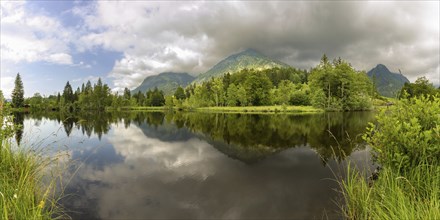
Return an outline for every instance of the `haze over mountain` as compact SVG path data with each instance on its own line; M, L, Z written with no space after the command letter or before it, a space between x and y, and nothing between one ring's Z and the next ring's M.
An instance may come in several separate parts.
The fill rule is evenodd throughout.
M149 90L153 90L156 86L159 90L163 90L166 95L172 94L176 90L178 86L185 87L192 82L196 78L186 73L165 72L158 75L149 76L145 78L143 82L135 89L132 92L132 94L138 93L139 90L143 93Z
M396 97L396 96L401 89L405 83L409 83L410 81L403 75L399 73L394 73L389 70L386 66L382 64L378 64L375 68L372 69L367 73L374 83L380 95L388 97Z
M219 62L206 72L201 74L196 78L195 82L202 82L208 80L213 77L218 77L229 72L231 74L239 71L246 68L249 69L255 69L262 70L277 67L286 68L290 66L278 60L273 59L262 54L255 50L251 49L248 49L239 53L231 55Z

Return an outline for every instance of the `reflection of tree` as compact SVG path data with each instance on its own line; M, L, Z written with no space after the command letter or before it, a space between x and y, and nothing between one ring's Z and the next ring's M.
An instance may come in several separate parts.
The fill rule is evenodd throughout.
M25 113L21 112L14 112L13 115L13 121L15 134L15 138L18 145L20 145L22 138L23 134L24 118Z
M67 135L75 128L88 136L95 134L100 138L110 130L110 124L120 122L127 127L134 123L138 125L147 135L152 135L169 140L175 140L193 135L202 135L215 147L220 151L234 158L248 162L256 161L272 154L288 148L300 146L309 146L319 154L324 164L330 159L342 160L356 148L363 147L363 142L359 135L364 132L368 122L373 120L374 113L368 112L336 113L331 113L307 115L272 115L192 113L178 112L174 113L150 112L110 112L91 113L82 112L77 114L53 112L39 115L33 112L32 117L40 119L44 117L62 122ZM21 139L21 134L17 131L16 139Z
M31 116L36 119L40 120L43 118L47 118L51 120L55 120L62 124L67 136L70 135L74 128L81 131L89 137L93 134L97 135L99 139L103 136L101 135L108 133L110 128L110 124L116 121L118 117L113 116L109 113L101 112L82 112L78 113L56 112L33 112Z
M76 122L75 118L67 117L69 118L64 119L62 122L63 126L67 136L69 136L71 134L72 130L73 127L75 122Z
M368 112L359 112L355 113L331 113L312 115L286 115L216 114L200 113L178 114L174 115L174 122L179 125L183 124L193 132L200 132L210 137L217 143L215 147L220 148L219 150L235 158L249 159L253 155L257 158L292 147L309 145L313 149L319 154L325 164L327 160L333 157L338 160L344 159L346 155L350 155L354 148L361 145L363 143L359 135L364 132L368 122L372 120L373 113ZM228 143L227 145L219 144L222 141Z

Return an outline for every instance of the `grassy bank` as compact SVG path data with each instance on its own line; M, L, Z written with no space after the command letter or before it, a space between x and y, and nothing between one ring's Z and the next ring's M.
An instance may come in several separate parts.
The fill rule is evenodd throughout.
M106 111L147 111L156 112L165 111L169 109L164 106L159 106L155 107L151 106L126 106L117 108L110 107L106 107Z
M403 100L388 109L384 109L378 116L377 125L371 125L364 138L372 147L374 157L382 169L377 173L367 178L364 173L349 165L346 179L340 182L345 202L341 209L348 219L440 219L440 98L430 100L425 98L409 100Z
M311 106L248 106L244 107L204 107L185 109L187 108L178 108L176 107L172 108L176 111L178 110L189 111L201 112L224 113L253 113L257 114L278 113L314 113L325 112L321 109L315 108ZM113 108L106 108L107 111L149 111L154 112L163 111L167 111L170 109L164 106L156 107L151 107L144 106L140 107L122 107L117 109Z
M53 161L52 159L44 157L34 150L13 145L9 139L11 135L12 130L8 124L0 123L1 127L0 134L0 213L0 219L51 219L56 216L60 216L54 197L56 182L56 178L46 175L47 168L52 165ZM0 117L1 122L4 122L4 118Z
M203 112L234 113L289 113L316 113L323 112L323 110L309 106L248 106L244 107L209 107L197 108L193 110L196 111Z

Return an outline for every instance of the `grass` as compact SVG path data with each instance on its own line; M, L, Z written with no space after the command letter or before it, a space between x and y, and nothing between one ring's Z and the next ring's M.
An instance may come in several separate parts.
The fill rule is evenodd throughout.
M153 112L164 111L168 109L164 106L156 106L158 107L152 106L125 106L123 107L118 108L108 107L105 109L108 111L128 111L151 111Z
M232 113L259 113L257 114L266 113L319 113L324 111L321 109L315 108L311 106L248 106L244 107L207 107L195 108L194 111L207 112Z
M345 204L343 207L343 212L348 219L440 219L440 167L430 165L427 163L422 163L416 167L401 175L394 171L388 167L384 167L380 172L379 178L372 183L360 172L353 167L349 166L346 180L340 182L345 200Z
M54 165L57 159L43 156L42 151L35 149L30 149L12 144L9 138L11 135L11 130L8 123L0 123L0 178L0 219L52 219L62 216L61 211L57 206L57 200L55 194L57 183L57 175L54 174ZM0 117L2 122L4 118Z
M201 112L224 113L245 113L262 114L285 113L317 113L324 112L324 110L312 107L313 106L247 106L243 107L239 106L235 107L229 107L226 106L222 107L208 107L190 108L190 109L174 107L174 110L192 111ZM117 109L110 107L106 108L107 111L113 111L117 110L126 111L142 111L161 112L170 110L167 106L152 107L148 106L134 107L128 106L126 107L122 107Z
M377 125L371 124L363 138L372 146L372 152L376 163L380 164L382 169L377 173L375 180L366 177L365 173L349 164L346 177L339 181L344 201L341 206L343 214L349 219L440 219L440 97L423 97L412 99L403 99L388 109L383 109L377 117Z

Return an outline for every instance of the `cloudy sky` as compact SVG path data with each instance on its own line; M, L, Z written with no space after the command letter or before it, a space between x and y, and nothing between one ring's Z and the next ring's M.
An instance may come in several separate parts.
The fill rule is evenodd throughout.
M255 49L266 55L299 68L309 68L317 64L324 52L331 58L340 57L347 60L358 69L367 71L379 63L385 64L393 72L400 70L412 81L424 75L437 85L440 80L440 66L439 1L376 2L358 1L328 2L275 1L217 2L197 2L100 1L1 1L1 87L6 97L10 96L15 75L20 72L24 82L26 96L31 96L36 92L49 95L62 90L68 79L75 87L88 80L95 82L99 76L117 92L126 87L133 89L146 77L165 71L189 72L195 75L205 71L230 54L249 48Z

